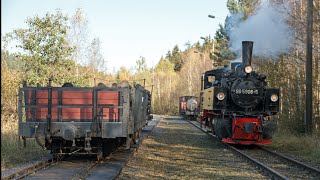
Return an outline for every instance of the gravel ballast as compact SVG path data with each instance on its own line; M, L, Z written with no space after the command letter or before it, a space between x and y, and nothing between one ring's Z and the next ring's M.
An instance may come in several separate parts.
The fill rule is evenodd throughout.
M196 128L187 122L178 117L164 117L155 128L149 137L145 139L137 152L130 159L120 174L116 179L267 179L269 178L264 176L251 165L234 154L218 142Z

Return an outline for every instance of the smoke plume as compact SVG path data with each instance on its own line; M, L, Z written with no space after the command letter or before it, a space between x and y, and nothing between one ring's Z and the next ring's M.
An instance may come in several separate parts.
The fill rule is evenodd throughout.
M288 52L292 46L293 38L293 31L286 22L287 20L288 13L284 13L280 11L270 4L268 0L263 0L260 5L256 10L253 15L249 16L245 21L241 20L244 14L234 14L230 16L227 20L227 24L226 29L228 34L230 38L230 43L231 49L241 55L242 41L254 41L253 54L259 56L275 57L282 53ZM286 6L289 11L291 10Z

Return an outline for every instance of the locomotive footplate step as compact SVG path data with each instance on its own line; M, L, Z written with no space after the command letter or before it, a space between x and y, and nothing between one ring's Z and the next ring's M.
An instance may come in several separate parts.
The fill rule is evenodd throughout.
M183 119L175 116L164 116L148 137L144 139L137 152L129 160L122 170L117 179L223 179L268 179L251 165L234 154L219 142L212 139L212 138Z

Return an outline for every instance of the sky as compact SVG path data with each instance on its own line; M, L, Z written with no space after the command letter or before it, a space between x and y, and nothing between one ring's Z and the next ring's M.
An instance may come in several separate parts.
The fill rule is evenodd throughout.
M127 68L131 68L135 66L136 62L141 56L145 58L148 67L155 66L163 56L177 44L182 51L186 48L185 43L189 42L192 44L198 41L202 44L203 40L199 38L209 36L214 37L214 35L219 23L223 24L228 12L226 5L226 0L159 0L155 1L145 0L119 0L115 1L107 0L14 0L1 0L1 35L18 28L26 28L25 20L36 15L43 17L47 12L54 13L57 8L61 9L63 13L71 17L76 12L77 8L81 8L87 16L90 38L97 37L101 40L101 52L107 64L107 72L114 72L122 66ZM214 19L208 17L209 13L217 17Z

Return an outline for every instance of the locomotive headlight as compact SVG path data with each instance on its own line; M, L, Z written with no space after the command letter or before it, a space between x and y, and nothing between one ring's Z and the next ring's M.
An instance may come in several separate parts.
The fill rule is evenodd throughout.
M217 100L221 100L220 101L224 99L225 98L225 94L221 92L219 93L218 93L216 97L219 99Z
M246 74L247 73L251 73L253 69L251 66L246 66L245 69Z
M272 94L270 98L272 102L274 102L278 101L278 95L274 94Z

